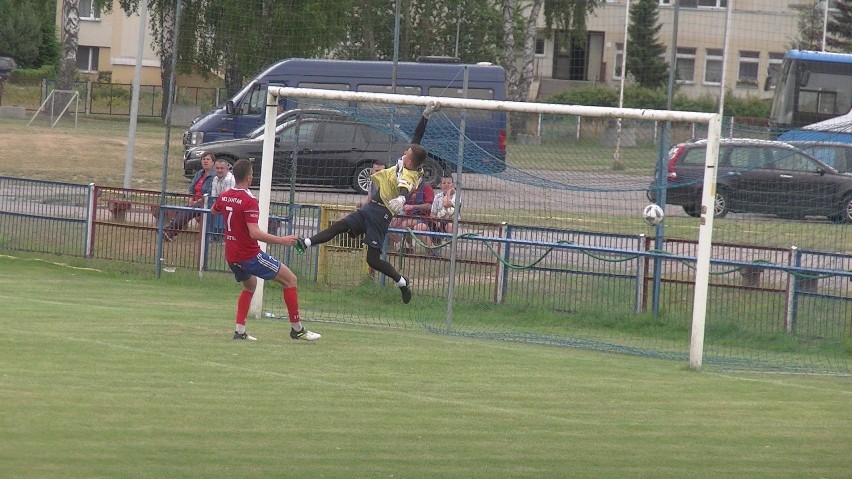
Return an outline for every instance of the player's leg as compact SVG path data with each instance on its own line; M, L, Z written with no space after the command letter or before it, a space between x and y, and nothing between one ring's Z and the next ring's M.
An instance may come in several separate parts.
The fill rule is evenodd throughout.
M292 339L302 339L312 341L321 338L320 334L309 331L301 324L298 300L297 281L297 277L286 265L280 264L279 268L276 274L272 279L282 285L282 296L288 311L288 316L291 327L290 335ZM274 257L269 256L270 259L277 261Z
M298 238L296 243L293 245L298 254L303 254L307 248L313 245L318 245L329 241L339 234L352 230L352 225L347 221L348 215L347 218L342 219L337 221L324 230L308 238Z
M256 278L241 264L235 263L228 264L234 273L236 280L241 282L243 286L237 301L234 339L249 340L256 340L256 338L247 334L246 329L246 321L251 301L256 288L257 282Z
M368 246L367 251L367 262L369 266L392 279L397 284L400 289L403 301L406 305L410 302L411 298L410 280L404 277L399 273L395 269L390 263L382 259L380 249Z

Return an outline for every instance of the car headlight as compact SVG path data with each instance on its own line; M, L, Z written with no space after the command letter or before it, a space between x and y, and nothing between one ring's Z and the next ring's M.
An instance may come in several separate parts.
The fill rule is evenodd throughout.
M184 136L184 144L187 146L195 146L203 143L204 133L199 131L191 132L192 131L187 131Z

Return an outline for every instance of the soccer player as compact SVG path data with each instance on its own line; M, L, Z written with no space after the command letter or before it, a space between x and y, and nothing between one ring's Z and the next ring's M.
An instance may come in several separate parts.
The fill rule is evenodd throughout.
M372 187L370 201L356 211L309 238L298 238L294 246L298 253L303 254L307 247L327 242L339 234L346 232L356 236L364 234L367 247L367 262L369 266L392 279L400 287L403 303L408 304L411 299L410 280L402 275L388 262L381 259L381 251L392 217L401 213L408 197L418 186L422 178L421 166L427 155L427 151L420 144L430 115L440 108L439 104L433 101L427 105L417 126L410 146L394 165L371 175Z
M233 188L221 194L213 206L212 213L224 215L225 231L225 258L238 281L242 282L243 287L237 302L235 340L257 340L246 332L246 321L251 300L257 285L257 277L278 282L283 286L282 294L286 305L291 326L290 337L295 340L315 341L322 335L307 330L300 322L297 289L297 278L291 270L275 258L260 249L258 241L292 246L296 241L296 236L276 236L261 230L258 225L259 207L257 200L248 189L253 179L252 163L244 158L234 163L233 170L236 184Z

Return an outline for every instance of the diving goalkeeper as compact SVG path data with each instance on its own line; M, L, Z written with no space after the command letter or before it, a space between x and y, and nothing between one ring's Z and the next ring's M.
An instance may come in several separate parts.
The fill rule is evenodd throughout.
M381 250L393 215L400 214L410 193L416 189L422 179L421 165L427 156L427 150L420 145L429 117L440 108L440 104L433 101L427 105L415 130L411 145L393 166L370 175L375 193L371 195L371 200L356 211L309 238L298 238L293 247L302 255L307 247L328 242L337 235L346 232L354 236L364 234L367 247L366 260L369 266L394 280L400 289L403 302L407 305L411 299L410 280L402 275L388 262L381 259Z

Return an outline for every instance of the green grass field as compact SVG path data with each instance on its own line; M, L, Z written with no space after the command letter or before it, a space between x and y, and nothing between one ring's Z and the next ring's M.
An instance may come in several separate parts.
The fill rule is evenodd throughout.
M305 477L374 478L439 477L648 477L847 478L852 467L849 441L852 436L852 377L693 372L680 363L560 348L432 335L415 328L385 328L311 322L310 326L324 335L317 343L293 343L287 336L287 323L275 320L250 320L249 331L261 339L254 344L230 340L237 286L227 275L207 274L204 279L180 272L157 279L129 264L97 264L92 271L58 263L62 258L0 255L0 405L0 476L13 478L178 477ZM323 300L323 292L304 287L303 306Z

